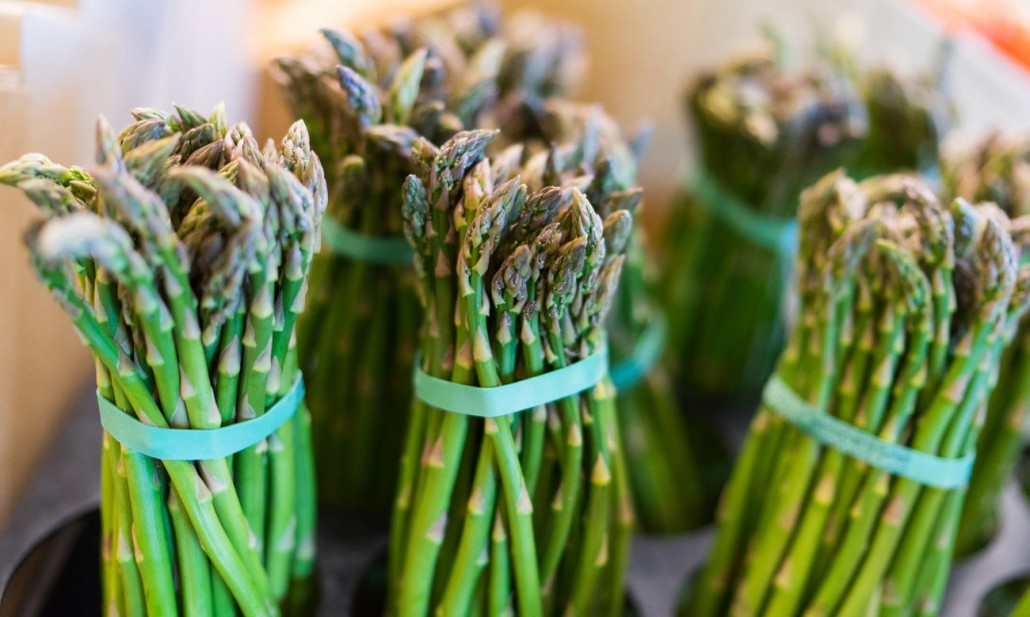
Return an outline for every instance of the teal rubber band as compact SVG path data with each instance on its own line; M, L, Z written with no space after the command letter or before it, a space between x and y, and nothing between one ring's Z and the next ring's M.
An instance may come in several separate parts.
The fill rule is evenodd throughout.
M798 239L796 220L772 217L759 213L738 198L702 168L695 172L692 186L702 206L740 235L756 244L785 257L793 256L796 252Z
M411 264L415 252L404 238L367 236L342 225L331 217L327 216L322 219L322 237L326 245L334 254L349 257L355 260L377 264L388 265Z
M413 383L416 397L430 406L447 411L475 417L492 418L519 412L575 395L596 385L605 377L608 371L608 356L606 344L589 356L565 367L530 378L496 387L481 387L455 383L429 375L422 370L420 361L416 360Z
M224 458L241 451L259 442L270 435L294 415L299 407L305 391L302 379L298 379L288 393L259 417L214 429L194 429L162 428L145 424L125 412L97 393L101 424L108 433L122 445L155 459L196 461Z
M617 390L624 390L633 388L649 373L660 357L665 344L667 329L667 321L663 312L657 311L646 325L630 354L610 369L610 378Z
M897 444L886 442L875 435L842 420L819 411L803 400L777 376L773 376L767 384L763 394L764 403L776 413L820 442L845 454L896 476L904 477L923 485L944 489L958 488L968 483L975 458L973 454L959 458L944 458Z

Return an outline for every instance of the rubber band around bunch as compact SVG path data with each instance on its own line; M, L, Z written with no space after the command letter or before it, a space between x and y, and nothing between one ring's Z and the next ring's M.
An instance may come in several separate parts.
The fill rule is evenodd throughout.
M952 489L961 487L968 483L975 458L973 454L958 458L944 458L898 444L888 442L869 432L823 412L806 402L777 376L773 376L767 384L763 393L763 402L774 412L818 441L849 456L893 475L903 477L924 485L942 489Z
M659 359L666 341L667 320L663 311L655 311L636 341L630 354L612 367L609 372L611 380L617 390L627 390L632 388L646 377Z
M224 458L261 442L294 416L302 401L305 389L302 380L298 379L287 393L260 416L252 419L212 429L163 428L145 424L121 409L97 393L101 424L116 441L130 449L156 459L174 461L194 461Z
M691 184L693 190L698 198L697 203L742 237L779 255L789 262L796 252L798 239L797 222L794 218L773 217L759 213L727 189L703 168L699 168L694 172Z
M348 257L357 261L383 265L403 265L412 263L414 251L403 237L386 237L368 236L345 226L326 215L321 224L323 241L333 254Z
M573 396L593 387L602 381L608 373L608 353L606 344L601 344L594 353L565 367L533 377L496 387L482 387L456 383L430 375L422 370L420 360L416 358L413 380L414 392L417 398L430 406L454 413L483 418L494 418L535 408L541 405Z

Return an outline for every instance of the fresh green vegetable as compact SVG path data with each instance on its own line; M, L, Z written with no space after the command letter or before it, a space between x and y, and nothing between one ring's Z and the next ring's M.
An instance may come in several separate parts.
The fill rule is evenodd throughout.
M626 464L640 529L652 533L671 533L685 531L709 520L713 500L705 489L704 468L689 435L669 371L657 360L652 366L641 367L634 382L620 385L617 402L619 427L624 439ZM566 143L583 160L584 170L595 176L585 191L591 203L602 203L608 199L619 199L622 208L639 213L644 193L635 185L637 169L649 134L643 129L627 142L614 121L596 107L552 100L543 105L541 143ZM643 228L637 226L625 250L621 280L607 327L611 364L616 370L633 357L639 345L647 345L652 328L661 328L664 316L657 301L654 277L655 268ZM664 341L659 339L657 353L660 357Z
M1025 429L1030 401L1030 332L1024 320L1016 319L1007 324L1006 335L1015 339L1002 357L996 388L991 396L978 444L978 456L962 513L956 545L957 555L968 555L980 549L993 538L998 525L1001 491L1012 475L1025 441ZM994 135L973 149L945 158L943 174L946 193L952 196L995 203L1013 219L1013 238L1021 249L1020 260L1024 264L1030 255L1027 249L1030 236L1030 178L1030 141L1006 140Z
M935 177L938 172L940 145L954 114L950 103L946 81L946 70L950 54L945 49L935 74L910 78L904 78L886 68L873 69L858 76L858 82L868 115L868 132L854 161L848 163L849 169L858 174L869 175L907 171L916 171Z
M978 413L985 406L1005 343L1006 326L1030 308L1030 267L1019 268L1007 217L991 205L972 206L960 199L947 209L918 181L897 176L876 176L857 185L837 171L804 192L799 210L800 244L797 267L800 298L796 326L775 373L808 403L886 440L952 459L973 452L979 430ZM756 416L720 505L718 533L712 553L682 614L700 617L711 615L936 615L949 570L956 528L965 490L930 488L861 463L819 443L763 404Z
M310 124L314 148L325 157L330 189L329 217L346 228L377 238L402 238L401 184L412 171L411 147L418 137L439 145L464 128L503 127L509 140L536 130L540 101L574 89L582 60L578 31L561 23L525 14L503 23L493 7L483 6L459 7L445 13L355 35L343 31L323 30L332 52L280 59L276 62L285 95L293 111ZM377 264L323 250L315 260L311 280L311 307L301 325L299 340L303 370L309 376L308 403L312 409L321 498L334 506L383 512L390 508L411 400L410 377L421 318L410 264Z
M674 209L666 228L662 289L669 322L669 348L676 379L689 398L713 400L755 395L764 383L783 344L793 242L789 228L801 189L852 155L865 130L865 115L860 101L843 75L825 64L788 74L772 52L735 60L699 77L689 91L686 108L695 129L700 169L694 183ZM731 222L730 201L739 202L739 209L766 219L750 225L751 233L739 231ZM755 234L770 236L762 244Z
M393 523L389 563L391 615L410 616L431 614L614 615L622 611L623 581L633 517L615 410L615 392L607 378L592 389L523 413L485 420L417 404L408 432ZM492 158L482 156L493 131L461 132L438 149L426 140L416 140L412 153L417 171L403 183L405 235L416 251L416 270L426 317L420 346L425 372L456 383L493 387L554 370L594 353L604 341L604 318L614 298L633 219L617 194L602 189L596 207L587 198L599 174L578 175L584 148L553 148L534 154L515 144Z
M116 135L104 119L99 122L96 172L59 166L42 155L28 155L0 168L0 182L22 189L47 217L26 234L32 263L42 282L66 310L95 357L98 393L127 413L158 427L210 429L254 418L287 393L298 376L294 332L311 258L317 249L326 189L320 161L310 148L304 123L295 123L278 147L271 141L262 151L244 123L229 127L221 105L208 117L178 105L174 113L142 108L132 111L136 121ZM303 595L314 566L314 487L306 410L302 410L268 438L227 460L156 461L124 447L105 434L103 449L103 581L105 613L140 615L274 615L286 612L309 614L311 598Z

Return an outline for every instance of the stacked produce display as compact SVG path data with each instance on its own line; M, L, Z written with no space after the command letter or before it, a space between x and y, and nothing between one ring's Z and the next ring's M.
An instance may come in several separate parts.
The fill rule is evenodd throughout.
M837 171L803 193L799 210L800 250L797 263L800 304L796 327L769 383L720 506L718 537L684 615L886 615L937 614L947 579L968 470L980 427L978 420L997 372L1009 324L1021 317L1030 302L1030 268L1020 268L1007 217L994 206L957 201L945 208L918 180L878 175L857 185ZM828 415L838 420L835 436L812 432ZM902 452L886 443L907 446Z
M997 387L991 396L979 441L979 455L973 473L959 528L956 550L959 555L967 555L980 549L994 536L999 524L999 510L1002 489L1012 476L1021 451L1026 442L1027 413L1030 406L1030 334L1022 320L1016 318L1006 325L1006 336L1013 338L1013 343L1002 356ZM1020 262L1026 261L1030 211L1030 144L1024 140L1007 141L996 135L973 148L946 157L943 173L946 194L994 203L1013 219L1012 234L1020 250Z
M629 132L598 105L575 100L585 66L582 32L574 25L527 12L506 16L490 4L467 4L354 32L326 28L311 52L277 59L272 69L296 121L281 140L260 144L246 123L230 124L221 104L207 116L184 106L136 109L120 133L98 120L94 165L69 168L33 153L0 167L0 182L22 191L43 215L24 235L32 266L92 351L103 434L100 507L102 608L105 615L307 615L324 610L316 583L316 508L330 506L328 543L369 528L378 545L360 582L340 573L352 612L414 617L433 615L618 616L634 613L627 587L632 535L684 534L715 520L714 540L683 589L679 613L686 617L939 615L954 560L981 552L999 532L1002 495L1026 446L1030 390L1030 142L999 135L944 156L940 144L953 119L945 72L948 44L934 75L908 79L889 69L860 69L851 54L829 47L804 68L789 64L783 41L700 74L685 97L698 159L675 202L655 217L663 237L656 247L640 224L644 190L637 184L650 129ZM1028 578L998 588L987 612L1030 617ZM698 537L643 538L633 557L694 560L678 548L703 546ZM724 445L745 430L737 408L757 409L731 462Z
M325 250L317 256L313 270L311 307L301 324L300 347L314 421L322 500L353 510L389 511L411 399L410 376L421 321L409 248L403 239L400 186L412 168L411 145L420 136L439 146L460 130L479 127L503 127L509 139L516 140L535 129L542 100L574 90L582 64L578 30L562 23L530 14L515 15L504 23L494 7L476 4L355 36L343 31L323 30L331 51L277 60L283 91L294 113L310 123L314 148L325 157L330 191Z
M676 204L666 225L663 290L669 323L669 348L677 382L690 399L721 400L756 394L771 371L784 340L786 312L796 234L794 216L798 195L805 186L852 156L867 128L863 105L847 79L827 63L791 74L778 64L773 51L731 61L695 80L685 104L695 130L699 163L682 203Z
M40 209L46 220L32 226L25 236L34 269L94 352L101 417L109 430L130 424L129 433L150 435L144 446L167 453L153 458L115 439L111 431L104 434L101 506L104 614L188 615L310 613L314 557L315 496L309 418L305 410L296 411L302 390L294 333L311 260L319 245L319 227L326 201L326 186L318 156L312 152L304 123L294 124L281 142L260 147L245 124L230 125L221 106L208 117L180 105L173 114L145 107L132 111L136 121L116 135L102 117L97 130L97 164L89 171L63 167L40 155L28 155L0 169L0 182L20 188ZM266 415L284 418L275 431L257 435L228 455L194 457L183 453L183 442L223 426L250 431ZM189 429L154 433L154 428Z

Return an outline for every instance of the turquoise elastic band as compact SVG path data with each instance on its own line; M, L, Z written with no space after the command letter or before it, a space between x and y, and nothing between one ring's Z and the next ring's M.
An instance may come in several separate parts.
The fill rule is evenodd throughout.
M479 387L455 383L429 375L421 369L420 362L416 361L413 384L416 397L430 406L455 413L476 417L493 418L522 411L575 395L594 386L604 378L608 369L607 346L603 345L591 355L565 367L527 379L496 387Z
M824 444L852 457L891 474L907 478L920 484L945 489L959 488L968 482L975 458L973 454L960 458L944 458L897 444L887 442L870 433L844 421L816 409L803 400L777 376L773 376L766 385L763 395L765 404L788 421Z
M303 380L298 379L288 393L262 415L256 418L215 429L191 429L161 428L145 424L120 409L97 392L101 423L105 430L117 441L130 449L159 460L185 460L194 461L224 458L241 451L259 442L270 435L294 415L299 407L305 391Z
M413 250L404 238L367 236L342 225L327 215L322 221L322 234L323 240L333 253L364 262L387 265L410 264L414 254Z
M617 390L630 390L643 379L657 362L664 347L667 330L667 321L663 312L656 311L642 332L630 354L620 362L610 369L610 377Z
M692 186L701 205L743 237L760 246L786 257L792 256L796 252L797 242L797 223L795 219L785 219L767 216L759 213L734 195L701 167L694 174Z

